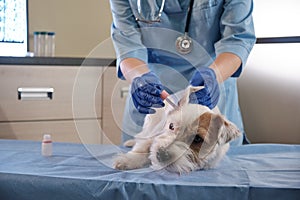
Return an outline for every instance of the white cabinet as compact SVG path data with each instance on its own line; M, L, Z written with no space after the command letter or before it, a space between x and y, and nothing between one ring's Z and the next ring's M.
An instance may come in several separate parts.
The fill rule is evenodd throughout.
M37 65L33 66L27 65L0 65L0 138L13 139L36 140L41 140L43 134L47 133L53 135L53 140L61 142L96 143L102 143L102 134L101 130L102 118L102 78L103 67L93 66L87 66L83 67L75 66L51 66ZM49 94L49 90L43 91L44 88L51 89ZM38 88L39 92L35 93ZM23 91L28 91L22 94Z

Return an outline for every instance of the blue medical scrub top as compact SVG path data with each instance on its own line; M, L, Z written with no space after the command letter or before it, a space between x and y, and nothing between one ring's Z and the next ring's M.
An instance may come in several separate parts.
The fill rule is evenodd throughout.
M119 66L120 62L126 58L137 58L147 63L149 68L157 74L165 88L170 93L174 93L185 88L188 84L195 69L202 67L207 67L212 64L216 57L221 53L228 52L236 54L241 59L242 64L232 77L220 84L221 96L218 105L221 112L229 120L236 124L239 129L244 133L243 124L238 102L238 97L236 79L240 74L256 39L255 37L252 16L253 3L252 0L207 0L195 0L193 6L188 34L192 39L193 47L192 51L187 55L183 55L177 52L175 42L178 37L184 34L185 27L189 4L189 0L166 0L161 17L161 22L157 23L145 23L140 21L136 22L136 18L144 18L150 20L156 19L162 2L161 0L147 0L141 1L141 12L138 13L137 0L110 0L113 19L111 34L117 57L117 74L119 78L124 78ZM127 100L123 120L123 141L135 135L142 130L145 115L138 112L135 108L129 94ZM243 136L232 142L232 145L238 145L242 144Z

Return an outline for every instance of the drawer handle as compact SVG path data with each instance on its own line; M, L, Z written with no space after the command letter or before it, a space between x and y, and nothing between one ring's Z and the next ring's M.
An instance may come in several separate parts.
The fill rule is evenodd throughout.
M47 88L27 87L20 87L22 88L18 88L18 99L21 100L52 100L54 91L54 88Z

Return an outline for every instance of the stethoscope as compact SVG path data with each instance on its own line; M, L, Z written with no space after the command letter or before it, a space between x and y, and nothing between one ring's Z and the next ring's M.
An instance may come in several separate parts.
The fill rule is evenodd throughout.
M187 17L186 21L184 34L178 37L175 42L176 50L181 54L185 54L183 55L190 53L192 50L192 40L188 35L190 22L191 20L191 16L194 0L190 0L190 2L188 10ZM140 17L136 17L136 21L138 21L151 24L157 22L161 22L161 17L165 3L166 0L162 0L162 3L158 13L156 17L152 20L148 20L143 17L141 9L141 0L137 0L137 6L138 12Z

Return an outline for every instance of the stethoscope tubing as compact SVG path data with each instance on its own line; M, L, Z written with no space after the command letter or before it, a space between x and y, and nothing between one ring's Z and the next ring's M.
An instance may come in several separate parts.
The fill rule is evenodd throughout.
M189 28L191 20L192 11L194 2L194 0L190 0L190 2L188 10L186 22L185 29L185 33L188 33L189 32Z
M160 18L162 14L165 4L165 1L167 0L162 0L162 3L158 13L158 15L155 20L147 20L143 17L141 9L141 0L137 0L137 5L138 13L142 18L143 19L136 18L137 20L147 23L158 22L160 21Z
M185 25L184 34L176 39L175 44L177 51L181 54L187 54L191 52L192 48L192 40L188 35L191 19L194 0L190 0L189 6L188 8L186 21ZM165 1L167 0L162 0L162 3L157 16L154 20L150 19L150 20L145 19L143 15L142 14L141 4L141 0L137 0L137 7L140 18L136 17L136 21L144 22L145 23L149 23L160 22L161 20L160 18L162 14L165 5Z

